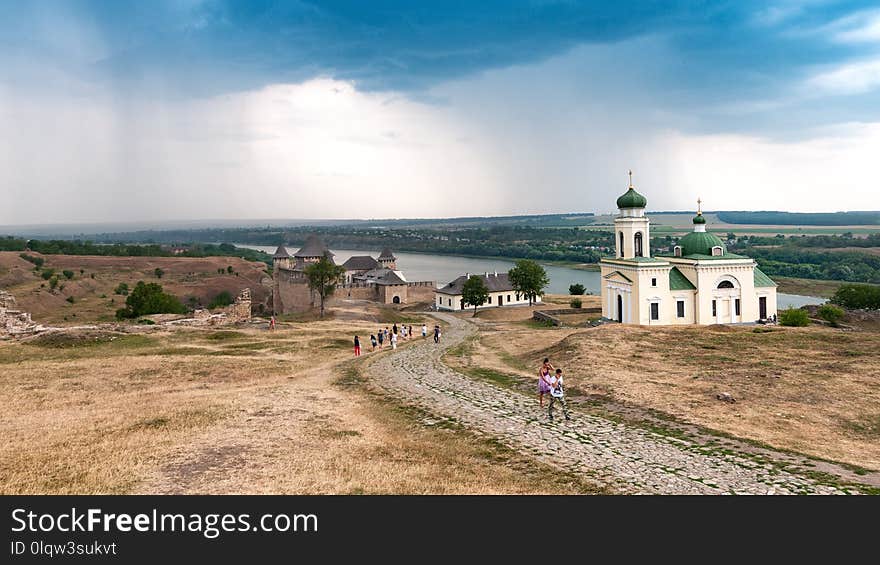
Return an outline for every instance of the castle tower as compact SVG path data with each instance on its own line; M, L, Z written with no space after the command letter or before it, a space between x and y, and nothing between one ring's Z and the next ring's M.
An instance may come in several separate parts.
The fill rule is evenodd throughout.
M396 258L393 254L389 247L385 247L378 258L378 262L382 268L396 270Z
M614 221L615 229L615 257L621 259L630 259L640 257L651 257L650 249L649 220L645 215L647 201L645 197L636 191L632 183L632 171L629 171L630 183L627 191L617 199L617 205L619 212Z
M285 269L289 270L291 267L291 257L282 243L278 247L273 257L273 271L277 271L279 269Z

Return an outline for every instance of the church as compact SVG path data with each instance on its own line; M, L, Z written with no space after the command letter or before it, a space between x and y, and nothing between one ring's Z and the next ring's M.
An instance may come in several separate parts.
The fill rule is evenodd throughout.
M647 199L634 189L631 171L629 189L617 199L618 214L615 218L615 256L600 260L602 313L605 318L628 324L657 325L752 323L776 317L776 284L758 268L756 262L748 257L728 252L724 243L719 237L707 231L699 200L697 213L693 220L693 232L681 238L668 255L653 255L650 246L650 220L645 214Z

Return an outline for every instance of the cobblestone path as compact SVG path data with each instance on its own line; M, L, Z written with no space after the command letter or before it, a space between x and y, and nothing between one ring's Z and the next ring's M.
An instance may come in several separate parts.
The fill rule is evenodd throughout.
M536 397L458 373L441 362L441 355L477 330L473 324L450 315L433 314L449 324L439 346L431 338L382 357L366 367L373 385L398 396L405 402L419 406L437 417L452 420L479 434L491 437L511 448L568 471L586 476L621 493L704 494L839 494L858 491L830 485L781 469L772 463L727 450L653 432L649 430L589 414L574 408L570 422L563 419L560 411L552 423L545 410L539 410Z

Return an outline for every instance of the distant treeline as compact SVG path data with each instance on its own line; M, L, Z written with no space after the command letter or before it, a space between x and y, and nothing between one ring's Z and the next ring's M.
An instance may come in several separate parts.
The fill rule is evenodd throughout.
M800 225L814 226L818 225L829 226L852 225L880 225L880 211L841 212L827 213L801 213L770 211L723 211L717 213L718 219L725 223L738 224Z
M157 244L127 244L123 243L99 244L90 241L72 240L26 240L3 236L0 240L0 251L22 251L27 250L46 255L79 255L157 257L198 257L221 256L239 257L247 260L271 264L271 256L261 251L240 248L228 243L216 244L189 244L183 252L174 254L169 249Z

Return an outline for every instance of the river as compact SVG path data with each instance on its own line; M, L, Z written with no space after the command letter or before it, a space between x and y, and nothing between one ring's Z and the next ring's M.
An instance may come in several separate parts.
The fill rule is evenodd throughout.
M502 259L489 259L418 253L395 252L399 268L409 281L433 280L441 287L464 273L506 272L514 266L514 262ZM545 292L552 294L568 294L569 285L576 283L583 284L589 293L600 294L600 273L596 271L588 271L552 265L543 265L551 282ZM824 303L825 299L818 297L777 293L778 309ZM337 264L341 264L354 255L367 255L378 256L379 250L370 251L342 249L332 249ZM277 247L235 243L239 247L263 251L273 255ZM289 252L294 253L296 248L290 248Z

